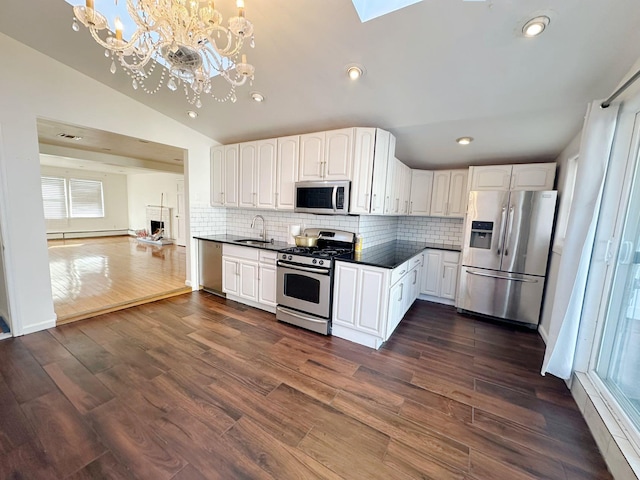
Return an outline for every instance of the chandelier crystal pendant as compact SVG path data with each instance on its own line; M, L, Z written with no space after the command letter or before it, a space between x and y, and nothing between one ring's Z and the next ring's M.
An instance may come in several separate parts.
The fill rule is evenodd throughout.
M245 40L249 39L250 46L254 48L253 24L245 18L244 0L237 0L238 15L230 18L225 28L222 16L215 8L213 0L126 0L127 12L137 27L128 41L123 38L123 25L119 18L115 19L115 35L109 28L107 18L94 8L94 0L86 0L86 6L74 6L73 31L79 31L78 21L88 28L95 41L105 48L105 56L112 59L110 71L115 74L118 62L131 79L134 90L140 88L150 95L158 92L165 82L168 88L174 92L182 85L189 104L202 107L201 95L210 95L219 102L236 101L235 89L254 78L254 67L247 63L246 55L241 53ZM229 88L222 94L215 93L212 84L212 79L219 75L228 82ZM158 63L164 66L157 84L152 87L147 86Z

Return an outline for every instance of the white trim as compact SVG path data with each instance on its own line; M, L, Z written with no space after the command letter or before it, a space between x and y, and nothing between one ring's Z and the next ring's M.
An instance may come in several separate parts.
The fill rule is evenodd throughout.
M574 375L575 380L572 385L571 392L614 478L624 480L640 477L640 451L624 426L618 414L623 413L611 401L608 393L597 376L576 371Z
M121 236L130 235L129 230L125 229L118 230L108 230L90 231L68 232L47 232L47 240L60 239L92 238L95 237Z
M39 324L32 324L22 330L21 335L25 335L52 328L56 327L57 317L56 315L53 319L38 323Z
M545 328L541 323L538 327L538 332L540 335L545 344L545 346L548 342L548 333Z
M424 294L420 293L418 297L419 300L429 301L429 302L447 305L455 306L455 300L440 297L429 295Z
M363 332L358 331L347 327L346 326L333 324L332 327L332 336L340 338L374 349L379 349L383 342L382 338Z
M275 314L276 312L276 307L260 303L259 302L233 295L227 294L226 299L230 300L250 306L254 308L266 311Z
M186 281L185 279L185 286L190 287L192 287L192 290L195 291L199 290L200 289L199 286L194 286L192 283L192 281L187 279Z

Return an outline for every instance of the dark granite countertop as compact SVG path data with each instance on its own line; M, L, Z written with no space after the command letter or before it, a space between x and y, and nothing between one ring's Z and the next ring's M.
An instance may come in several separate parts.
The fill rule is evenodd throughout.
M426 249L434 249L461 252L461 248L455 245L434 243L417 242L397 240L394 241L363 249L359 255L354 253L353 257L349 258L341 258L340 261L343 261L391 269L395 268L419 253Z
M239 240L249 238L245 236L240 236L223 234L221 235L214 235L194 236L193 238L207 241L211 241L255 248L273 251L277 251L291 247L292 246L284 242L265 243L259 245L242 243L236 242Z

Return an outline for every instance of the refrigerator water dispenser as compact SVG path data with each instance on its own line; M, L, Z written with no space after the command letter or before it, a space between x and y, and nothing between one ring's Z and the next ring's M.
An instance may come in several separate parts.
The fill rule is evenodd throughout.
M492 235L494 222L473 221L472 223L469 247L474 248L491 249Z

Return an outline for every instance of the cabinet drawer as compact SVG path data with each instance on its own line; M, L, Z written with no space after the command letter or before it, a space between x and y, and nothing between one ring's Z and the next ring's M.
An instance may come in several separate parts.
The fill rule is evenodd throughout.
M261 263L265 263L271 265L275 265L275 264L277 257L277 252L273 251L263 250L259 250L259 259Z
M423 254L420 254L415 256L409 260L408 269L409 270L413 269L414 268L419 265L422 265L423 261Z
M391 285L393 285L404 276L406 275L409 270L409 261L405 262L391 271Z
M459 252L445 251L443 254L443 262L450 263L458 263L459 261L459 256L460 256Z
M223 256L231 256L243 259L252 260L257 262L259 258L259 254L260 250L255 248L234 245L224 244L223 247Z

